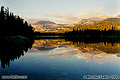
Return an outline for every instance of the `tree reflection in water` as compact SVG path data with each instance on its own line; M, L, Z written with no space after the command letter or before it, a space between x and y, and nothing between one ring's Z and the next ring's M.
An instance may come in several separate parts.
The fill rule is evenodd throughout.
M61 39L37 39L39 40L34 40L33 48L34 48L36 49L31 53L34 53L43 54L45 58L58 59L62 58L63 60L63 58L68 59L74 59L85 60L87 62L93 62L98 64L111 63L117 63L116 60L119 59L120 55L120 42L115 41L117 42L113 42L115 43L109 41L105 42L101 42L103 41L97 43L96 41L95 43L93 42L91 43L79 41L76 40L76 41ZM36 50L37 48L39 51Z
M83 52L86 52L91 53L91 51L96 51L94 50L99 51L97 50L103 51L109 54L113 54L120 53L120 42L116 41L116 42L105 41L101 42L103 41L97 42L94 40L92 40L96 42L90 42L92 43L78 40L75 41L62 39L37 39L39 40L34 40L35 42L33 46L33 47L38 49L39 50L51 50L55 48L63 46L72 47L76 48Z
M14 43L2 40L0 40L0 56L1 64L2 68L6 68L5 67L10 65L10 61L15 61L13 60L18 59L25 54L23 53L26 52L27 52L29 48L31 49L32 47L38 49L39 51L38 53L40 53L40 51L46 51L51 52L49 51L54 51L54 48L56 51L56 48L60 48L60 50L62 50L63 51L58 51L60 53L62 54L55 54L51 55L44 56L47 57L53 57L51 58L58 56L62 56L62 55L63 52L64 53L63 55L67 55L67 59L68 57L70 58L75 55L74 52L78 52L79 51L82 52L77 55L76 53L77 57L78 56L79 59L81 55L89 57L91 60L91 57L83 53L88 53L92 56L97 56L95 55L99 56L98 55L103 57L111 55L116 55L118 58L120 55L120 44L119 40L120 42L119 38L118 41L112 41L114 40L110 41L109 40L94 42L85 42L88 40L80 41L82 40L77 40L77 38L74 42L74 40L58 39L37 39L39 40L34 40L35 42L33 46L32 45L32 43L15 43L14 41ZM65 52L64 51L65 50L68 51L69 54L65 54ZM65 48L66 49L61 49L61 47ZM71 54L70 54L70 50L71 50ZM96 40L91 40L94 41ZM73 51L76 50L78 51ZM99 40L101 40L100 38ZM72 49L70 48L74 48Z
M4 69L7 65L9 68L10 64L10 61L15 61L13 60L18 59L25 54L23 53L26 52L27 52L29 48L30 50L32 47L32 43L29 42L25 43L16 43L18 42L14 43L16 42L11 42L3 40L0 40L0 53L1 67Z

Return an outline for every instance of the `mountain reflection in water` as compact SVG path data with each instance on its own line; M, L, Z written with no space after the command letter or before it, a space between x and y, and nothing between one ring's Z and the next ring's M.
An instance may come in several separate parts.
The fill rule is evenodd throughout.
M78 59L85 59L87 63L88 62L89 62L93 60L98 61L95 63L99 63L102 64L100 63L110 62L114 62L114 61L116 58L117 57L120 57L120 43L110 43L106 42L92 43L78 42L80 41L75 42L71 41L67 41L64 39L42 39L38 40L35 40L35 42L33 46L33 48L35 48L39 50L38 53L41 53L48 54L44 56L46 57L53 58L61 57L65 57L63 58L69 59L75 56ZM37 51L36 49L35 51L35 52L32 53L37 53L36 51ZM113 56L117 56L115 57L111 57ZM107 57L108 56L110 57Z
M40 39L38 40L34 40L34 44L33 45L28 43L25 44L21 43L20 44L16 43L11 43L3 41L1 41L0 50L0 56L1 64L2 68L0 68L0 75L27 75L28 77L28 79L26 80L84 80L83 77L85 75L106 75L110 76L112 75L116 75L120 76L120 43L118 42L111 43L109 42L95 42L90 43L82 41L71 41L63 39ZM6 67L9 66L10 64L10 67Z
M32 48L32 50L29 51L29 53L42 53L47 54L43 56L47 58L52 58L63 57L67 59L69 59L75 56L78 59L85 59L87 63L88 62L89 62L93 60L98 61L95 63L104 63L109 61L110 62L115 62L113 61L117 58L113 57L106 57L109 56L113 56L111 55L115 56L120 57L120 43L110 43L106 42L92 43L87 43L78 41L72 42L74 41L67 41L64 39L41 39L37 40L34 40L33 49L32 46L33 45L29 43L23 44L12 43L1 41L0 46L0 56L1 64L2 68L5 68L5 66L9 66L10 65L10 61L14 61L14 59L19 59L21 55L22 57L26 51L27 52L29 48Z

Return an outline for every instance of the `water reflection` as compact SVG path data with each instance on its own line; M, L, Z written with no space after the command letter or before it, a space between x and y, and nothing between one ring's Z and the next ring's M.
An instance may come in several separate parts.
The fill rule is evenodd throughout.
M10 66L10 62L16 60L14 59L18 59L25 54L23 53L26 52L27 52L29 48L33 47L32 46L32 43L27 42L29 43L24 43L10 42L4 40L0 40L0 55L1 67L4 69L7 65L9 67Z
M46 53L45 57L54 58L63 57L67 59L69 59L73 57L76 57L78 59L83 59L87 61L85 62L89 62L95 60L97 64L98 63L101 64L107 62L113 62L117 59L116 58L120 56L120 43L115 42L117 43L100 42L98 43L88 43L77 41L75 42L71 41L67 41L64 39L41 39L39 40L35 40L35 42L33 46L33 47L37 49L43 53L43 52Z
M120 51L120 43L118 42L111 43L109 42L89 43L84 42L80 41L68 41L64 39L40 39L35 41L32 47L33 48L31 48L31 44L14 44L14 45L10 43L2 42L0 46L1 47L0 49L1 53L2 53L0 58L2 66L4 68L10 64L10 61L14 60L14 62L11 62L11 66L10 67L5 69L0 69L1 72L0 75L9 75L13 74L18 75L26 75L28 76L28 80L84 80L83 77L85 75L107 75L109 76L114 75L118 75L120 76ZM24 55L26 56L22 57L20 58L20 56ZM19 60L15 60L16 59L18 59L19 57L20 59ZM28 50L29 47L31 50ZM25 53L23 52L28 51Z
M74 57L74 58L79 59L83 59L87 62L95 61L95 63L97 63L101 64L107 62L113 62L118 58L116 57L120 57L120 43L115 42L115 43L106 42L92 43L87 43L79 41L68 41L64 39L40 39L38 40L33 40L36 42L33 45L33 47L31 43L26 43L20 44L16 43L12 43L4 41L0 41L0 56L1 64L2 68L5 68L5 66L9 66L10 65L10 61L14 61L15 59L19 59L21 55L22 57L26 51L27 52L29 48L31 49L32 47L32 50L27 53L40 53L47 54L43 56L46 58L58 58L63 57L67 59L70 59Z

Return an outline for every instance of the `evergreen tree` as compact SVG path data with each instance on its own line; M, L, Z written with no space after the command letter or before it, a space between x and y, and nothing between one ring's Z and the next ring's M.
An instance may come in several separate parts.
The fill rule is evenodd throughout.
M7 8L4 9L3 5L1 8L0 15L0 36L12 36L19 35L24 36L29 38L33 38L34 34L33 36L34 32L33 29L31 25L28 25L27 21L24 22L24 20L18 16L17 16L10 12L9 14L9 8L5 9Z

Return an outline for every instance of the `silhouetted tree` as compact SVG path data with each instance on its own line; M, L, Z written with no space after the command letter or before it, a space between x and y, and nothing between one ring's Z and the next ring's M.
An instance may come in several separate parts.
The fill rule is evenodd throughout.
M19 35L24 36L29 38L33 38L34 34L34 31L31 25L28 25L27 21L24 22L24 20L18 16L14 15L13 13L9 12L9 8L5 9L7 8L4 9L3 5L1 8L0 15L0 36L12 36Z

